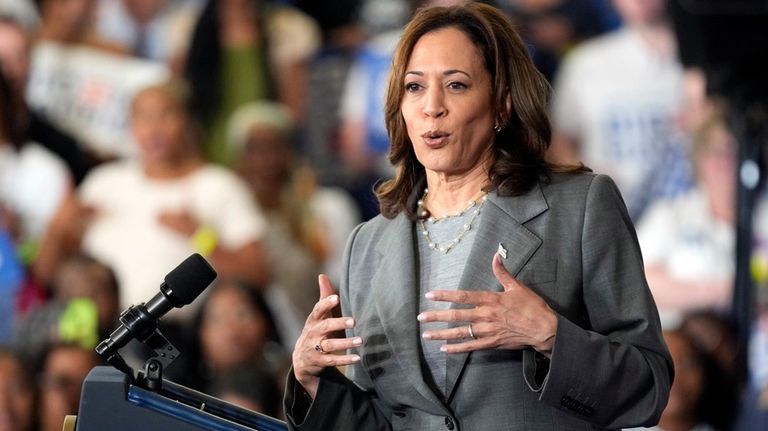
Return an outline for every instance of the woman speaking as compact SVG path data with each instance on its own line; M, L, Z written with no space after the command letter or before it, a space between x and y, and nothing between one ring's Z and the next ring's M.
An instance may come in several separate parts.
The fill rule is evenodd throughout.
M656 424L666 403L673 372L670 357L662 338L657 311L647 286L636 236L619 193L611 179L579 167L554 166L543 159L551 137L546 108L550 87L534 67L521 40L506 17L490 6L472 3L462 7L421 9L407 26L394 57L386 104L386 118L391 144L390 159L397 167L396 177L376 189L382 215L358 227L350 237L338 295L325 277L320 276L320 299L308 319L294 350L285 403L289 426L302 430L593 430ZM334 317L332 310L340 303L343 317ZM346 376L336 367L347 366Z

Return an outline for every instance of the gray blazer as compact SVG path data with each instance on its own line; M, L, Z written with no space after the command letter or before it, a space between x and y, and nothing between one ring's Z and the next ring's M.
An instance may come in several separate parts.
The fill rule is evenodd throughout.
M662 337L657 311L644 276L642 260L635 233L617 188L609 176L589 174L555 174L549 184L541 184L521 197L502 197L492 194L483 210L473 246L458 289L503 291L491 270L491 260L500 243L509 251L504 263L508 271L545 299L558 316L558 326L551 361L533 350L487 350L448 356L447 396L438 395L425 383L418 329L418 272L414 223L402 214L392 220L378 217L358 227L351 236L346 251L346 269L339 287L343 314L356 318L356 327L347 334L362 337L361 364L349 367L346 377L334 368L323 371L315 401L310 401L290 372L284 406L291 429L305 430L537 430L565 430L610 429L655 424L666 404L673 374L672 362Z

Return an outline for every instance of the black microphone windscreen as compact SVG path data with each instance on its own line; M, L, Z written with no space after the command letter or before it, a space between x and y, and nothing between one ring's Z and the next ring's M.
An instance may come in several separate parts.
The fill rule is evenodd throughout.
M217 274L207 261L199 254L196 253L191 255L170 272L166 276L163 288L161 289L165 295L175 307L180 307L189 304L194 301L211 282L216 278Z

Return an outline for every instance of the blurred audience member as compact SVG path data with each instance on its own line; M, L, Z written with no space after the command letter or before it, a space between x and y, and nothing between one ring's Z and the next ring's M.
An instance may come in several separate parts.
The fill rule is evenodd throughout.
M602 19L601 12L594 0L503 0L497 2L500 6L520 28L527 42L531 44L530 51L535 64L549 81L553 79L561 58L573 45L586 39L602 33L608 29Z
M19 325L16 340L17 347L22 355L33 363L38 363L48 346L63 342L76 344L89 349L95 348L97 342L107 337L113 330L119 314L118 303L120 294L113 270L88 255L72 255L64 260L57 269L51 285L51 300L43 306L26 315Z
M20 24L10 18L0 16L0 65L2 71L10 82L12 90L16 95L17 110L19 118L17 120L27 139L40 144L63 159L67 164L76 184L80 182L89 168L89 164L78 142L72 137L49 122L45 117L30 109L25 100L25 93L30 70L30 42L27 34Z
M140 158L102 165L87 176L78 193L63 205L49 231L35 269L41 280L49 281L61 259L69 253L81 249L114 269L121 289L121 308L146 301L157 293L157 287L167 273L193 252L207 256L221 278L233 277L246 280L258 286L266 285L268 277L265 254L260 242L266 224L243 182L228 170L205 162L199 155L193 127L185 109L185 94L183 86L178 81L146 88L138 93L132 104L131 126L139 146ZM194 307L172 310L168 316L172 319L192 315Z
M255 366L248 367L238 367L224 372L215 378L210 386L209 393L213 396L238 406L274 417L281 417L281 407L282 393L273 374L266 370Z
M657 426L650 428L632 428L636 430L649 429L655 431L703 431L730 430L738 402L738 397L735 384L723 377L722 371L713 359L698 349L695 343L685 332L678 330L665 330L664 337L672 357L675 369L675 378L670 393L669 400Z
M589 41L573 49L563 62L557 76L553 104L553 122L555 133L550 153L552 159L562 162L582 161L597 172L610 174L620 188L632 219L637 221L650 203L660 197L675 196L690 188L690 168L685 153L684 138L677 119L683 97L683 70L676 57L675 39L665 14L665 0L614 0L614 4L625 22L620 29Z
M26 368L24 361L11 351L0 348L0 430L7 431L33 431L37 430L35 418L35 386L31 377L30 370Z
M268 370L273 377L282 376L286 368L287 355L275 327L273 316L262 295L251 286L233 281L216 283L201 307L196 333L196 344L199 349L199 358L193 358L192 371L185 376L189 385L200 390L209 391L216 380L222 375L228 372L252 368Z
M22 107L21 96L0 68L0 137L0 211L4 214L3 219L7 230L11 232L19 245L34 247L48 225L61 201L71 191L72 183L66 167L60 159L39 144L27 140L23 127Z
M59 344L51 347L45 357L44 364L39 377L40 399L39 413L40 425L40 431L61 431L65 416L77 414L80 400L82 385L87 375L94 366L103 365L93 349L86 349L75 345Z
M344 190L318 186L312 173L294 153L293 148L296 130L287 107L271 102L257 102L242 107L232 115L229 130L229 143L237 160L236 168L265 213L269 228L266 233L265 240L275 288L287 291L289 298L301 313L301 323L309 313L317 299L315 286L318 273L325 273L335 280L339 279L343 249L348 235L360 220L356 205Z
M126 53L126 51L118 45L100 38L95 31L94 20L96 9L96 0L35 0L39 10L40 22L36 36L37 41L49 42L72 46L80 46L104 50L116 53Z
M226 146L226 129L228 118L239 106L252 101L274 98L288 106L295 119L303 118L306 88L306 62L318 47L319 34L314 22L298 10L284 5L270 5L261 0L208 0L196 25L186 61L185 75L192 85L192 105L194 115L201 121L206 131L204 154L212 161L228 164L234 161Z
M96 29L101 38L121 46L132 55L145 59L167 63L173 62L175 57L181 55L181 49L187 49L187 41L191 35L192 27L201 7L201 0L98 0L96 19Z
M722 117L714 116L695 133L692 144L692 157L696 178L696 187L678 198L657 201L637 225L638 236L643 254L648 282L660 312L662 323L666 328L676 326L685 312L701 308L725 311L731 302L735 265L735 218L736 145Z
M366 41L366 36L357 19L359 0L336 0L332 1L298 0L299 6L317 21L322 31L322 47L311 59L308 68L306 107L302 125L301 150L317 175L320 184L342 186L350 191L357 185L341 160L339 133L340 120L339 115L340 100L349 70L358 49ZM375 200L368 198L367 206L376 206Z

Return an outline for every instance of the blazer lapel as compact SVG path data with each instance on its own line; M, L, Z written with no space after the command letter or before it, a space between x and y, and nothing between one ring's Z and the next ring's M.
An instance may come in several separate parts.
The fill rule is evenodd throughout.
M507 258L503 260L505 267L515 277L543 242L522 224L547 210L548 206L538 185L532 191L525 195L517 197L501 198L494 193L491 194L482 211L477 233L466 265L459 284L459 290L478 291L504 291L492 271L492 259L500 244L507 250ZM446 399L450 400L455 390L456 385L469 357L469 352L448 355L447 368ZM471 306L453 303L450 308L470 308Z
M445 407L428 385L424 381L421 367L419 326L416 319L418 307L417 259L413 223L403 213L392 221L383 234L383 238L377 248L381 256L380 264L372 278L373 295L383 328L398 363L410 384L441 413L445 413Z

